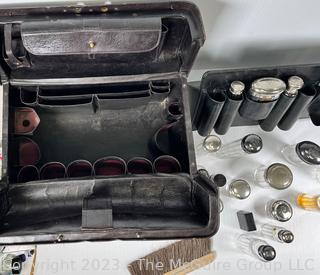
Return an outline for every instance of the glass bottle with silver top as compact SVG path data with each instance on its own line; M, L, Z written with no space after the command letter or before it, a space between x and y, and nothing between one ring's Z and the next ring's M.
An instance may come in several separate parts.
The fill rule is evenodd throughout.
M243 138L222 146L220 150L215 154L215 156L222 159L233 158L238 158L260 152L263 146L263 143L261 137L255 134L249 134Z
M311 169L311 173L313 178L320 182L320 146L314 142L308 141L303 141L299 143L292 145L286 145L281 151L285 159L289 162L295 165L300 165Z
M244 180L239 179L233 181L227 186L227 190L230 196L237 199L241 200L245 199L249 197L251 193L251 188L248 182Z
M276 252L274 248L265 241L261 239L253 237L248 234L244 234L239 236L238 241L238 245L241 251L262 261L267 262L274 260L276 256Z
M290 187L293 181L293 176L292 172L289 168L289 167L283 164L279 163L275 163L269 166L262 166L256 169L254 173L254 183L260 186L265 188L270 187L280 190L286 189Z
M261 227L261 233L263 236L282 243L289 243L293 242L294 238L294 236L292 232L282 227L277 226L269 224L263 224Z
M291 206L287 201L283 200L272 200L267 203L266 208L267 215L273 219L274 219L281 222L285 222L291 219L293 215L293 210Z

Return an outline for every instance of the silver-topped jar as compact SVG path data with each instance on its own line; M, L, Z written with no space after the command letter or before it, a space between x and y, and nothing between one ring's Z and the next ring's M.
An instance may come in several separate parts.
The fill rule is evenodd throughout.
M284 92L286 88L286 86L285 82L278 78L270 77L265 77L256 80L252 83L251 87L248 93L249 98L255 101L263 102L268 101L273 101L278 99L282 92Z
M291 219L293 215L293 210L291 206L287 201L283 200L272 200L268 202L266 206L266 211L269 217L281 222L285 222Z
M249 134L243 138L235 141L231 143L225 145L214 155L221 159L227 158L238 158L260 152L263 147L263 143L261 137L257 135L253 134Z
M274 163L274 164L267 166L262 166L256 169L254 173L254 183L262 187L271 187L280 190L286 189L291 186L291 185L293 181L293 174L289 167L283 164L279 163Z

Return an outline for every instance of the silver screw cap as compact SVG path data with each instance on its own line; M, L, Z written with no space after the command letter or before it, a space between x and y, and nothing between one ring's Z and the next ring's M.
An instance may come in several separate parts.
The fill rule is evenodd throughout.
M245 88L245 86L243 82L239 81L233 81L230 86L230 90L229 88L230 93L236 96L238 96L242 94Z
M303 79L298 76L291 76L288 80L288 87L285 93L288 96L295 96L298 92L298 90L302 88L304 84L304 83Z
M309 141L302 141L296 145L296 152L299 158L306 163L312 165L320 165L320 146L313 142Z
M261 137L255 134L249 134L243 138L241 144L242 148L246 153L251 154L260 152L263 146L263 143Z
M278 234L279 239L285 243L289 243L293 242L294 238L294 236L292 232L288 230L280 230Z
M291 219L293 215L293 210L290 204L287 202L283 200L277 200L273 202L271 206L271 214L273 218L281 222L285 222Z
M251 193L251 188L248 182L244 180L236 180L232 182L231 182L228 188L229 190L230 195L238 199L245 199L249 197Z
M279 163L275 163L268 167L268 168L265 173L265 179L268 184L272 187L279 190L288 189L286 188L290 187L293 181L293 175L290 169L286 165Z
M206 137L203 142L203 147L206 151L211 152L216 152L220 150L221 146L221 141L219 137L215 135L210 135Z
M270 261L274 260L276 256L276 252L274 248L272 246L268 245L263 245L258 248L258 253L261 258L266 261Z

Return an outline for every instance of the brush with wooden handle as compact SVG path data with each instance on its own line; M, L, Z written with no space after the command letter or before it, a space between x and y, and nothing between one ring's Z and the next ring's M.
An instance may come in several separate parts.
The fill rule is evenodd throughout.
M217 257L215 251L211 251L211 241L207 238L203 239L188 239L180 241L152 253L129 264L128 269L132 275L184 275L209 264Z

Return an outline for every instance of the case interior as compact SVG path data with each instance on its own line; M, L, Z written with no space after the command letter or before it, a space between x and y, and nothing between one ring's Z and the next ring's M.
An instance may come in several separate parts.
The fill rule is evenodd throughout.
M208 236L214 234L219 227L218 204L218 190L207 179L197 175L193 144L186 76L204 39L203 28L199 12L193 4L179 2L147 3L108 6L108 13L101 7L83 7L81 12L75 15L71 7L58 7L47 10L40 8L21 9L18 14L12 9L13 22L4 10L0 10L0 19L2 23L1 39L4 50L1 62L4 110L3 137L3 160L1 190L1 202L0 243L5 244L94 240L148 238L158 239ZM141 157L153 162L159 157L167 158L161 168L166 173L157 173L154 166L151 174L129 174L126 169L117 175L98 175L96 164L103 157L113 157L111 164L120 163L124 165L132 158ZM92 175L77 178L63 177L44 179L44 164L52 163L61 170L75 160L84 160L95 168ZM22 181L21 168L29 165L41 179ZM179 163L174 171L168 168L176 158Z

